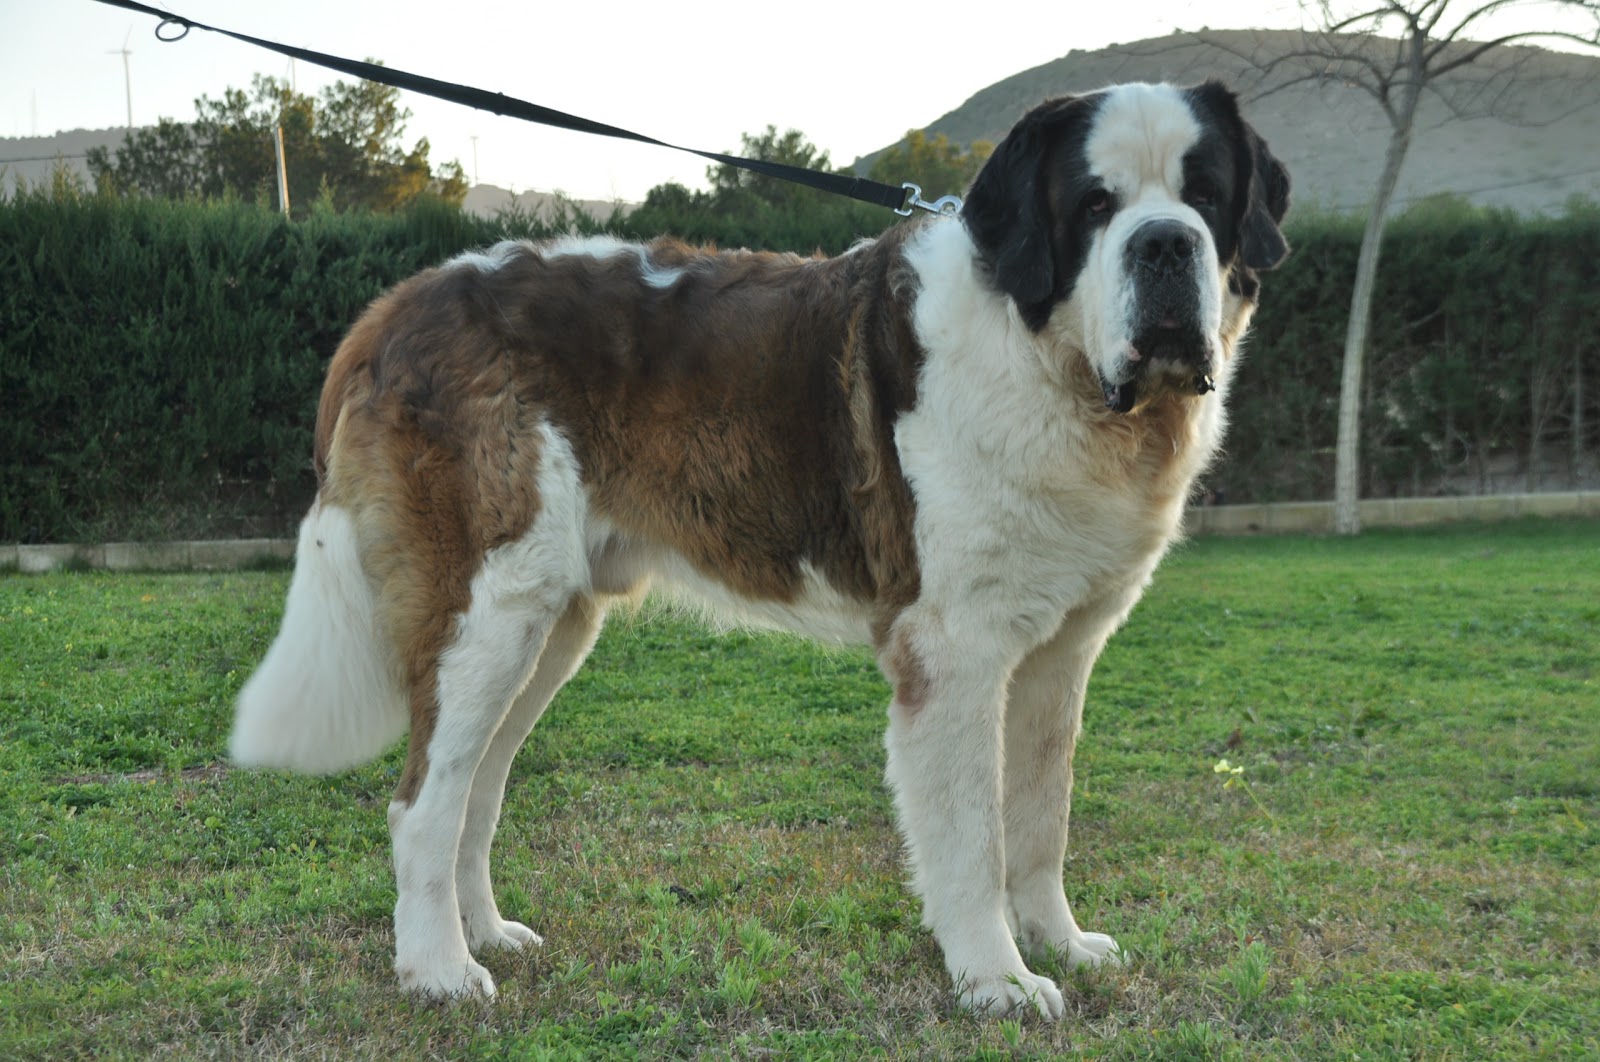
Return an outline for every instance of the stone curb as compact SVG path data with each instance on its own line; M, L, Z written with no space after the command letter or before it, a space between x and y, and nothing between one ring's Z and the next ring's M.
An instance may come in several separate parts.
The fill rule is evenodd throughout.
M181 571L234 570L267 561L290 561L296 553L294 539L262 539L179 542L35 545L0 545L0 571L13 570L31 574L67 569L122 571ZM1600 491L1459 497L1371 499L1358 503L1363 528L1417 527L1464 520L1497 521L1529 516L1600 518ZM1331 501L1201 507L1187 510L1184 529L1188 535L1321 534L1332 533L1333 507Z
M0 570L14 570L31 574L67 569L86 569L116 571L180 571L235 570L261 562L292 560L296 551L294 539L262 539L137 543L22 545L0 545Z
M1600 491L1447 497L1368 499L1357 503L1363 529L1418 527L1467 520L1491 522L1526 517L1600 517ZM1190 508L1185 515L1185 533L1192 535L1217 535L1299 533L1322 534L1333 533L1333 502L1301 502Z

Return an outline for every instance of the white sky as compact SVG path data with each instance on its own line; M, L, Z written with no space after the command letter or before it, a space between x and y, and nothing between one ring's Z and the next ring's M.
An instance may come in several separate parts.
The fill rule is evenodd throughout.
M1299 26L1299 6L1291 0L1111 0L977 0L962 4L818 0L790 4L748 0L601 0L592 4L489 0L143 0L223 28L337 55L379 58L392 67L499 92L690 147L718 151L737 150L741 132L797 128L841 165L928 123L995 81L1078 50L1160 36L1179 29ZM194 98L248 85L255 72L288 77L287 58L199 29L177 44L154 40L155 18L88 0L0 0L0 136L48 135L60 130L122 126L128 112L121 47L129 42L133 123L152 125L159 116L192 121ZM482 181L516 189L559 190L579 198L636 200L667 179L703 188L706 162L686 153L548 129L407 93L406 144L427 135L435 162L458 158L468 174ZM312 93L339 75L301 62L294 71L300 92Z

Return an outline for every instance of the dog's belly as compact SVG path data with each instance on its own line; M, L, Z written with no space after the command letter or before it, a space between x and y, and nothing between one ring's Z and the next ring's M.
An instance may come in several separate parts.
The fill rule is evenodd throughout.
M840 593L808 561L799 562L800 577L792 595L783 599L751 597L704 573L674 550L660 546L629 543L609 534L590 547L592 588L602 595L635 596L648 589L666 596L675 603L704 614L716 624L787 631L820 641L841 644L870 644L873 612L871 603Z
M682 603L707 609L718 620L742 626L783 630L827 643L869 644L871 636L871 607L838 593L809 563L802 562L800 591L788 601L751 599L736 593L720 582L706 577L679 556L672 555L661 565L657 587Z

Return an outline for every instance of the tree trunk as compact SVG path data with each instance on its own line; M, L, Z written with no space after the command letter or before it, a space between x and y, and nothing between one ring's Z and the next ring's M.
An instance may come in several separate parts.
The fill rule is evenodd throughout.
M1584 440L1583 393L1582 350L1577 350L1574 354L1572 393L1573 400L1572 409L1571 438L1570 489L1578 489L1583 468Z
M1540 409L1542 396L1536 354L1535 363L1529 370L1528 418L1524 491L1536 493L1538 480L1538 462L1542 459L1541 440L1543 425L1540 419Z
M1360 413L1363 365L1367 346L1379 259L1387 212L1410 144L1416 108L1417 92L1411 92L1395 117L1395 124L1360 246L1347 329L1342 372L1335 462L1334 521L1336 533L1347 535L1360 531L1358 507L1360 458Z

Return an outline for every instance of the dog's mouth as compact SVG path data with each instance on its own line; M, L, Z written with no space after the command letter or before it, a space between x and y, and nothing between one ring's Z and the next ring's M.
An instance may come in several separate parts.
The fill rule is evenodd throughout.
M1201 397L1215 389L1210 350L1198 325L1165 316L1156 319L1138 332L1128 350L1127 358L1132 372L1126 381L1114 381L1100 376L1106 408L1118 414L1129 413L1142 398L1157 390L1184 391Z
M1123 414L1130 413L1138 402L1141 393L1139 383L1135 378L1119 383L1113 383L1102 378L1101 383L1106 408L1114 413ZM1195 372L1188 383L1193 395L1202 396L1215 390L1215 379L1209 372Z
M1136 403L1138 394L1136 381L1131 380L1121 383L1112 383L1101 378L1106 407L1113 412L1123 414L1130 412Z

